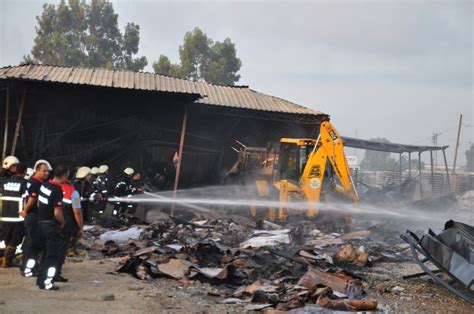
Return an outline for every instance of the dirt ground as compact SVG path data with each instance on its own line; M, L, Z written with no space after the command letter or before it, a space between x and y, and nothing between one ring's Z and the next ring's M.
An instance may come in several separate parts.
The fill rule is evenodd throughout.
M34 284L34 278L22 278L16 269L0 269L0 313L161 313L165 312L180 313L237 313L246 312L243 305L218 304L220 298L212 296L213 287L199 282L184 283L174 280L161 278L153 281L142 281L126 274L117 274L113 272L119 259L106 259L102 260L68 261L65 266L64 273L71 281L60 285L61 291L40 291ZM397 278L402 274L408 274L417 271L416 265L411 263L396 264L384 263L367 271L375 278L369 285L367 298L378 300L381 309L391 312L431 312L474 313L474 307L454 296L427 279L418 279L406 281ZM405 290L398 292L387 292L396 285ZM102 300L109 294L114 295L114 300ZM322 309L312 308L318 313Z
M238 313L242 311L242 306L217 304L207 297L207 292L203 292L199 287L194 286L182 287L176 280L164 279L147 282L141 281L126 274L118 274L112 273L117 264L117 259L107 259L102 261L93 260L66 263L63 273L69 278L69 283L57 284L62 288L58 291L46 291L40 290L36 287L34 278L24 278L19 275L18 269L0 269L0 313L161 313L165 312L220 313ZM102 300L106 294L113 294L114 300Z

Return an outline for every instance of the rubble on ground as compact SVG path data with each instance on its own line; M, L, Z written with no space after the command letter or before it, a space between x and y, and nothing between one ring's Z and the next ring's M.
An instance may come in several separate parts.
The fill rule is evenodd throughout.
M244 304L247 310L272 310L284 311L311 306L350 311L374 311L381 306L377 301L366 297L367 288L373 288L374 282L363 273L375 263L409 259L407 247L371 240L371 230L350 230L344 220L330 224L324 222L317 225L312 221L301 220L297 223L288 222L283 226L265 221L256 221L240 216L210 217L197 217L190 221L164 216L154 223L112 230L96 225L87 229L86 236L81 242L91 255L102 254L106 256L121 257L117 272L128 273L142 280L151 280L162 277L177 279L184 285L194 281L211 284L216 289L208 292L225 304Z

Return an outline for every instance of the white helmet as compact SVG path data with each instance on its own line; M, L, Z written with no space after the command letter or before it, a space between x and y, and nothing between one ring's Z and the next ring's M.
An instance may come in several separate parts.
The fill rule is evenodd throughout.
M34 166L34 170L36 170L37 166L42 163L47 165L49 171L52 171L53 169L51 165L47 160L41 159L39 160L37 160Z
M2 166L4 169L8 169L13 165L18 164L20 162L18 158L14 156L7 156L4 160Z
M29 180L34 173L34 170L33 169L28 167L26 173L25 177L23 177L27 180Z
M98 174L99 170L99 168L97 167L92 167L90 173L90 174L94 175Z
M82 179L86 177L91 171L92 170L88 167L84 166L79 168L78 169L76 173L76 178L78 179Z
M103 174L107 172L109 169L110 168L106 165L101 165L99 168L98 172L99 174Z
M131 175L134 173L134 169L130 167L126 167L128 168L125 168L123 172L128 175L130 176Z

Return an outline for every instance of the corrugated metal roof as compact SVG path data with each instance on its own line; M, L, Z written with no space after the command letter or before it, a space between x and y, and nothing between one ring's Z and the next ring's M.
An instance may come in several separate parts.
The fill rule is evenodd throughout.
M359 139L348 137L343 137L343 140L346 147L351 147L355 148L371 150L387 152L396 153L403 153L410 152L408 153L419 152L432 151L445 150L450 146L431 146L413 145L393 143L387 143L378 141L370 140Z
M197 101L206 104L264 111L310 115L323 115L322 112L303 107L283 99L261 93L246 87L222 86L198 82L150 73L121 70L111 70L99 68L77 68L57 66L27 64L29 65L12 66L0 68L0 80L11 79L18 79L95 86L165 92L171 92L193 94L199 94L202 98Z

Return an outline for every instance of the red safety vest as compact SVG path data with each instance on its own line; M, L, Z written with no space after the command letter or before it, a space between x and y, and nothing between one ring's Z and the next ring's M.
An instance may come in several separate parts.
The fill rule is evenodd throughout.
M73 208L72 203L72 195L75 190L73 186L69 183L65 183L61 185L61 187L63 191L63 202L64 206L63 209L63 213L66 224L66 229L71 230L73 230L77 225L74 216Z
M61 186L61 187L63 191L63 201L65 204L65 205L69 204L72 208L72 193L73 193L75 189L74 188L71 184L67 183L63 183Z

